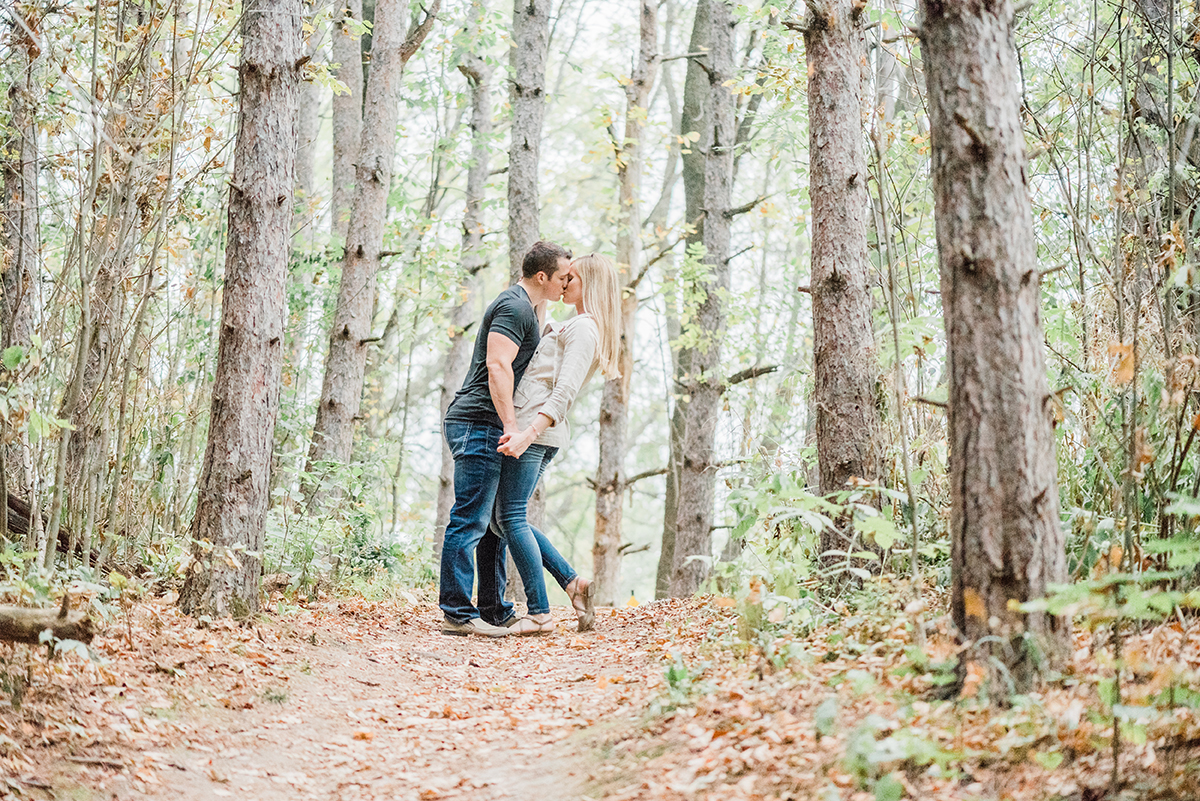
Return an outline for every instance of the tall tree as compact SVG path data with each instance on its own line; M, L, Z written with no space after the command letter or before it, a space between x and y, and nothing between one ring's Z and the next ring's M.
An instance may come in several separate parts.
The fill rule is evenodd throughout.
M299 260L309 248L302 245L306 240L310 242L313 233L311 229L315 220L315 152L320 128L321 88L315 80L304 80L301 90L300 120L297 127L296 200L293 232L296 240L293 244L294 256ZM322 44L322 31L314 28L306 35L304 59L307 63L315 59ZM305 0L305 19L312 19L316 4L310 0Z
M843 491L852 477L874 482L879 470L877 442L880 420L876 399L878 369L872 320L872 300L867 253L867 230L869 215L868 174L863 142L863 68L867 60L862 15L865 4L859 0L816 0L810 4L804 34L808 81L810 185L809 195L812 208L811 283L814 347L814 377L813 404L821 494ZM822 531L820 547L823 554L835 550L850 553L852 533L839 526Z
M0 291L0 351L14 345L29 348L40 304L39 280L40 232L39 213L36 69L41 51L38 16L31 13L32 7L13 3L10 12L9 48L11 73L8 101L7 136L0 143L0 168L3 172L3 209L0 213L0 234L3 238L0 262L3 266ZM11 490L31 502L32 471L27 428L22 426L16 433L16 441L12 448L0 442L0 538L8 534L7 497ZM25 546L39 554L44 544L38 541L41 525L30 525Z
M331 229L338 244L345 242L354 195L355 163L361 144L363 96L363 78L362 55L358 34L363 22L362 0L342 0L334 23L331 41L331 60L336 66L335 77L346 86L347 92L334 94L332 102L332 123L333 145L331 206Z
M191 537L195 545L178 603L187 614L245 615L258 609L273 432L278 412L286 306L284 294L292 219L302 51L300 0L246 0L241 23L240 112L229 198L228 233L218 355L212 392L209 432Z
M697 0L687 52L692 56L688 59L678 129L679 136L685 139L694 133L699 137L694 146L684 149L681 155L685 205L686 244L688 249L703 243L704 155L708 147L710 105L708 101L709 79L705 67L698 61L709 47L711 6L714 0ZM656 598L670 597L675 564L675 548L678 517L679 480L682 463L682 438L689 395L675 391L669 430L669 459L665 485L663 531L656 580ZM679 352L672 348L674 387L681 387L687 378L686 367ZM680 330L677 310L668 309L668 331L672 343L679 338Z
M630 382L633 369L633 349L637 308L637 287L642 275L641 238L642 220L639 194L642 180L642 139L648 103L659 61L657 42L657 2L642 0L639 18L640 27L639 48L632 74L625 86L626 106L622 141L615 143L619 190L619 216L616 254L617 268L623 277L622 312L622 332L619 357L621 377L605 381L601 403L599 426L599 459L596 481L596 507L593 555L594 596L600 605L616 605L620 572L623 506L626 476L624 463L627 452Z
M330 332L322 389L308 457L307 474L316 473L320 463L347 463L351 459L355 424L359 414L375 303L376 287L396 144L396 130L399 117L399 92L404 66L428 35L441 4L435 0L419 22L415 19L405 34L403 17L407 4L398 0L380 0L376 7L370 76L366 88L361 145L356 165L355 195L348 230L338 297ZM306 493L310 499L317 496L319 481L306 484Z
M521 280L523 256L540 237L540 219L538 174L540 167L540 150L546 101L545 75L550 32L549 20L551 0L514 0L512 27L513 46L510 51L510 104L512 111L508 172L508 235L510 284ZM529 502L528 519L534 527L543 528L545 501L540 481ZM509 597L524 601L524 591L510 553L508 555Z
M942 296L949 355L949 484L951 488L952 616L960 632L976 649L969 656L988 666L995 695L1028 691L1046 665L1053 665L1068 646L1068 621L1039 612L1024 613L1014 603L1042 597L1050 584L1066 580L1064 537L1060 528L1051 398L1046 377L1039 312L1039 285L1021 116L1020 82L1013 35L1012 2L922 0L921 42L928 91L932 141L932 174Z
M484 222L482 216L483 204L489 171L490 140L493 128L491 92L492 66L483 58L473 53L465 53L457 69L466 77L471 94L471 154L465 189L465 208L462 221L461 266L464 277L457 303L451 313L451 343L444 360L444 376L440 396L440 414L444 415L465 376L471 357L471 340L466 334L473 320L474 297L478 273L488 264L483 250ZM435 559L440 554L442 540L454 501L453 474L454 462L447 443L443 439L435 535ZM480 0L473 5L475 25L471 36L476 32L485 12L485 3Z
M512 30L513 46L510 52L510 100L512 116L508 172L509 250L510 282L514 283L521 279L521 267L524 255L539 237L539 202L538 175L545 104L545 74L549 35L550 0L514 0Z
M680 454L677 464L677 505L671 595L678 597L695 593L709 574L712 546L712 526L716 476L713 456L717 420L720 414L724 378L720 369L720 341L725 329L724 296L728 293L732 174L737 126L734 95L727 84L734 76L734 22L730 5L722 0L711 0L708 11L707 55L697 59L707 81L705 106L708 110L701 136L703 163L703 184L701 218L697 223L704 256L686 268L687 294L695 296L695 307L686 309L685 344L677 355L683 376L678 390L689 398L684 409Z
M39 59L41 47L37 31L39 24L37 17L29 13L30 8L14 4L10 12L10 59L11 80L8 93L8 121L5 127L6 139L1 143L4 201L0 214L4 249L3 291L0 295L0 346L7 347L14 344L27 347L33 330L38 297L36 290L40 237L37 182L38 152L36 109L36 65Z

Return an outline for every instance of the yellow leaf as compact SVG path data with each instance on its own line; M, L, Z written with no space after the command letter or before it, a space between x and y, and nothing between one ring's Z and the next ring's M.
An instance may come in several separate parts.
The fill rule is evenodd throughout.
M1133 348L1131 344L1113 342L1108 345L1109 365L1111 380L1117 385L1123 385L1129 383L1134 378L1134 367Z
M986 605L984 601L977 591L969 587L964 589L963 594L963 600L965 612L967 617L983 620L987 617Z
M733 608L736 604L735 599L727 597L719 597L715 599L716 605L721 608Z

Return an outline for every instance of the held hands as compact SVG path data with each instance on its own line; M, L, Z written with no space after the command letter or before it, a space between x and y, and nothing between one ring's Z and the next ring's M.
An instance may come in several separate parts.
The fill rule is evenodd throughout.
M505 433L500 437L497 451L502 454L516 458L520 458L537 437L537 430L531 426L524 430L513 433Z

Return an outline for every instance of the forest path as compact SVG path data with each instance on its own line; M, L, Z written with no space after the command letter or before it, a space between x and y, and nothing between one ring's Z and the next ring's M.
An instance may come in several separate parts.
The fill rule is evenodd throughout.
M383 605L348 599L300 611L249 630L227 623L202 631L165 601L139 605L134 617L133 649L125 647L120 626L99 642L109 661L91 683L81 674L62 684L72 708L86 715L87 739L68 737L29 758L40 769L25 777L32 789L44 784L57 797L169 799L473 799L585 799L589 785L620 786L620 778L598 757L596 733L637 722L662 679L663 661L679 634L694 642L703 634L703 616L691 602L665 602L599 612L596 631L578 634L569 608L554 609L559 628L549 636L493 640L441 635L439 611L433 605Z

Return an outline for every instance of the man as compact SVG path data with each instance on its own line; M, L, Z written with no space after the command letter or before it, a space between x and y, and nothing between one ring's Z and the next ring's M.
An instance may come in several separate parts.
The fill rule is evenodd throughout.
M536 306L562 297L569 271L571 254L556 244L543 241L535 243L524 258L521 280L500 294L484 312L465 381L446 412L443 431L455 462L455 501L445 533L442 554L439 604L444 614L443 634L500 637L510 633L504 625L494 625L481 619L480 611L470 602L475 569L472 556L478 545L479 593L481 604L487 603L487 617L502 622L512 612L503 605L505 545L496 537L483 538L491 517L499 483L501 459L506 458L497 451L501 435L518 433L512 398L541 338Z

